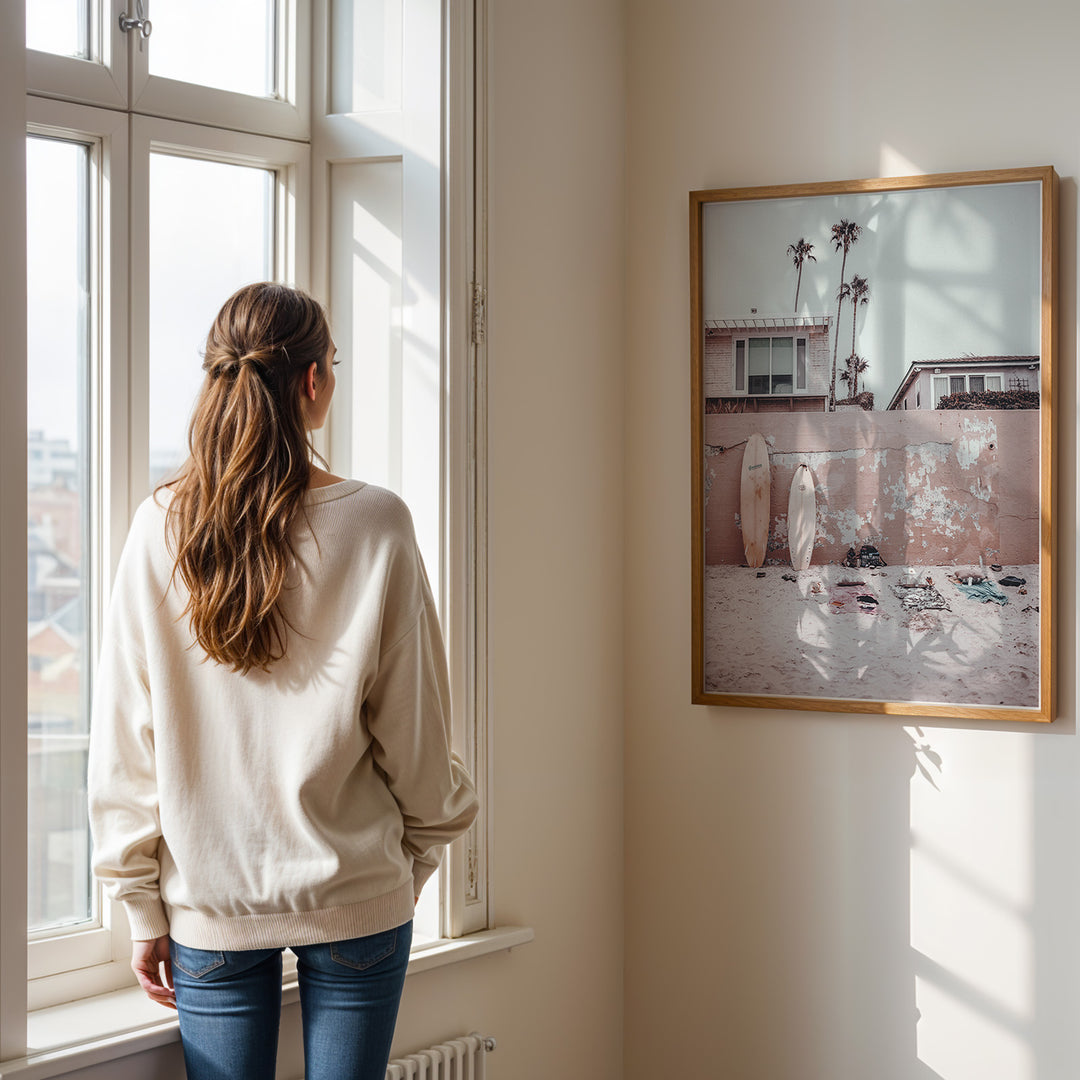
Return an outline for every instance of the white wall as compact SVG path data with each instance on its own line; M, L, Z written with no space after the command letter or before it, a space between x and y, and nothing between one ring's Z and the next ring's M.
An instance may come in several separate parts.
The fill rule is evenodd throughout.
M885 5L833 0L759 0L755 3L628 0L628 228L625 523L626 875L626 1077L635 1080L671 1075L675 1058L691 1074L752 1080L933 1080L1065 1080L1080 1064L1080 928L1080 874L1074 823L1080 816L1080 751L1076 736L1076 177L1080 169L1080 73L1075 62L1080 12L1073 0L1048 0L1026 7L996 0L913 0ZM1050 729L982 730L960 723L905 724L897 719L714 709L690 706L690 489L687 192L695 189L1053 163L1062 177L1059 496L1060 718Z

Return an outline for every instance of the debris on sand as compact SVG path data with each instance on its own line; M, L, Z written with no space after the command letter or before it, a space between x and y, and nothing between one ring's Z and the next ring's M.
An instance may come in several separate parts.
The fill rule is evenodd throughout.
M963 580L953 579L956 587L968 597L982 603L992 602L1003 606L1008 604L1008 598L994 582L985 578L976 580L972 575Z
M795 574L783 574L782 577L783 580L797 583L798 579Z
M888 564L882 559L877 548L872 545L867 544L862 546L857 555L853 546L850 548L841 565L851 568L865 568L884 567Z
M831 588L829 592L829 599L830 609L833 614L878 614L880 601L870 591L858 591L867 589L864 582L847 581L839 583Z
M1018 587L1026 585L1026 579L1012 575L1009 575L1001 579L1000 578L998 583L1003 586L1010 587Z
M904 582L893 586L893 592L901 601L902 606L905 612L914 612L928 610L951 610L942 594L933 586L931 578L924 582Z

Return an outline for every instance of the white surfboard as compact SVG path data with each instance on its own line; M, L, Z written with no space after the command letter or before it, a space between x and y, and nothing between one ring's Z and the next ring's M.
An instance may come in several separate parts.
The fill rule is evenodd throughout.
M796 468L791 484L788 508L788 528L791 563L795 570L806 570L810 564L816 533L816 498L814 480L809 466L804 463Z
M747 565L757 568L763 565L767 547L770 513L771 473L767 446L763 437L759 433L749 437L744 453L741 477L741 495L740 504L741 524Z

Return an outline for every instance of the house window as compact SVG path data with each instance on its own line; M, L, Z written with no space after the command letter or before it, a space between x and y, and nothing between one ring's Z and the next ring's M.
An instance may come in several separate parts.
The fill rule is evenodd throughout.
M935 409L943 396L960 393L977 393L987 391L1001 391L1003 384L1003 376L999 374L960 374L945 376L941 375L933 376L933 384Z
M806 337L776 336L734 340L734 384L736 392L757 396L770 395L789 395L807 388L807 341Z

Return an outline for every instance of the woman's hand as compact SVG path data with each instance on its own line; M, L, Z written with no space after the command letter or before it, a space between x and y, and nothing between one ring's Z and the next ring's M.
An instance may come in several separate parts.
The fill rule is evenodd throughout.
M175 994L172 984L172 974L169 947L170 937L166 935L151 941L133 941L131 965L144 992L154 1001L167 1007L176 1009Z

